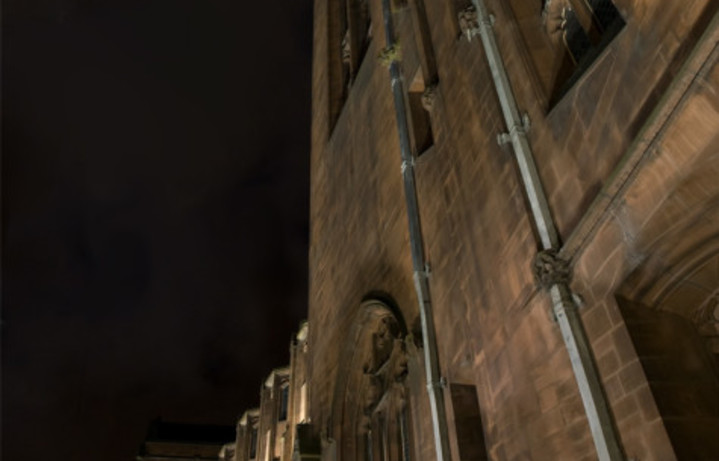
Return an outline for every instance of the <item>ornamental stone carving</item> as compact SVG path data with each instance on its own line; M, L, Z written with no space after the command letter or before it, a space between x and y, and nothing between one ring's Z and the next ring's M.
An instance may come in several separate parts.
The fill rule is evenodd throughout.
M468 41L471 41L472 37L479 33L479 26L477 12L474 5L469 5L458 13L458 20L461 32L467 37Z
M350 39L349 28L345 34L342 40L341 45L341 51L342 63L349 64L351 60L351 50Z
M436 85L429 85L425 90L422 95L421 99L421 103L423 107L426 111L431 112L436 96Z
M540 286L547 289L556 284L568 284L571 278L571 272L569 262L560 258L554 249L539 251L533 260L533 271L536 279Z
M369 355L369 360L363 365L363 371L366 380L364 400L364 413L368 415L372 414L382 401L386 399L388 394L396 394L396 398L403 399L404 382L408 373L407 368L408 361L404 342L399 337L399 328L391 317L384 317L379 323L376 330L372 334L372 349Z
M545 27L545 31L553 41L557 41L561 35L560 33L564 28L566 24L566 17L567 11L570 7L566 0L545 0L542 11L542 20Z

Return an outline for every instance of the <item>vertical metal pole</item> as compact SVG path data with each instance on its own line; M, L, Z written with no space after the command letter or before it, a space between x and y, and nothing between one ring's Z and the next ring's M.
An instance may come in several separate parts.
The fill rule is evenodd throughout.
M436 336L428 280L417 198L414 167L414 158L410 148L408 123L401 72L398 61L395 57L389 64L389 70L399 136L403 180L408 220L410 243L416 293L418 299L423 339L423 348L426 370L426 377L431 413L437 461L450 461L451 457L449 448L446 409L444 404L443 387L440 375ZM390 0L382 0L382 6L387 47L390 51L396 46Z

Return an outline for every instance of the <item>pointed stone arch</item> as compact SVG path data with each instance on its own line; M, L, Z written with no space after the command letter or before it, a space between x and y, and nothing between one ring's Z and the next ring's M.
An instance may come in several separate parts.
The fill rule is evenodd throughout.
M715 459L719 454L719 440L713 434L719 433L719 234L713 221L704 218L710 213L718 214L715 208L698 210L703 212L701 219L685 219L674 224L672 228L653 244L653 251L624 283L617 298L625 323L676 456L680 459Z
M337 447L338 459L345 461L403 461L408 459L410 451L406 408L407 388L406 384L408 357L405 341L407 334L406 325L401 313L391 301L371 297L365 299L360 306L342 348L333 399L333 412L329 427L329 437L340 441Z

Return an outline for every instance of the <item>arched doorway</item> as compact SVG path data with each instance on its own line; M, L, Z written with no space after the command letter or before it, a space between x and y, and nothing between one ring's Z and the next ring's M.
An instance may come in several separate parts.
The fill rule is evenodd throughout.
M680 459L717 459L719 453L719 391L719 238L715 236L687 247L685 251L677 252L674 258L658 259L656 254L648 259L626 282L617 300L630 336L676 456Z

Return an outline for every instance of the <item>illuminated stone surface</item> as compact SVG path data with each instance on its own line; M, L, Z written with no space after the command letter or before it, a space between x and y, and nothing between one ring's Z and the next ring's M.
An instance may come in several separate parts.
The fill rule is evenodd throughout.
M710 0L681 1L615 0L624 25L591 62L581 67L570 88L557 89L565 51L537 2L487 0L498 43L519 107L530 116L529 141L562 243L559 256L570 263L571 283L623 450L629 459L719 459L719 300L719 79L717 3ZM457 17L468 1L412 0L392 3L411 124L412 148L419 153L415 167L424 245L431 268L430 281L453 460L582 460L597 456L571 364L546 294L532 273L538 246L510 145L498 146L497 135L507 131L479 37L462 35ZM309 323L293 342L290 368L272 374L262 388L259 409L245 413L238 426L236 460L248 460L254 442L254 460L292 459L293 449L308 459L338 460L435 460L433 432L426 388L418 307L414 287L396 121L388 71L376 58L386 46L379 0L369 2L371 36L365 58L348 69L343 62L342 40L358 40L344 22L348 11L339 0L315 1L310 242ZM431 111L412 106L412 94L432 87ZM288 420L279 422L281 387L289 382ZM548 14L576 2L553 0ZM577 19L585 28L593 19L578 11ZM589 39L602 37L588 28Z

